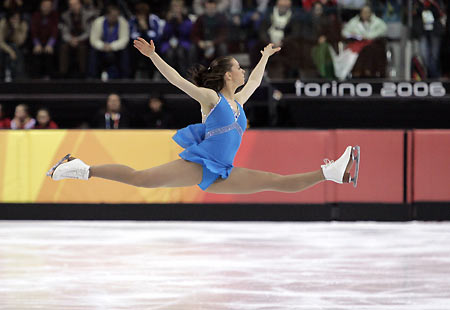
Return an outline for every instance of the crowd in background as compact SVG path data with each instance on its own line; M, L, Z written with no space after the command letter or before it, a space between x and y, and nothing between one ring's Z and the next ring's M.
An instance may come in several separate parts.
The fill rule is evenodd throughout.
M145 109L138 114L133 114L129 113L122 103L122 99L120 95L116 93L110 93L106 99L105 106L85 121L80 128L111 129L127 129L131 128L152 129L158 129L173 128L177 125L172 114L165 107L164 99L158 95L153 95L148 98ZM59 127L56 122L52 119L50 111L46 106L38 107L34 116L28 105L24 104L20 104L16 105L12 118L8 117L3 109L2 103L0 105L0 129L58 129Z
M132 41L138 37L154 41L158 52L168 63L185 77L193 64L201 63L207 66L215 57L227 54L248 56L248 68L254 67L259 59L261 49L270 42L282 47L281 51L272 57L267 68L268 78L314 78L337 79L386 77L388 56L387 45L392 38L398 38L400 32L393 36L395 25L407 23L407 0L171 0L131 1L85 0L3 0L0 15L0 80L6 82L25 78L44 79L114 79L121 78L144 79L162 79L153 64L132 47ZM450 34L445 5L442 0L413 0L411 36L417 43L417 54L413 55L412 67L417 79L438 79L450 71ZM173 118L165 108L163 99L157 96L148 99L146 113L133 118L122 108L120 95L110 94L103 109L89 120L85 127L110 129L129 128L172 128ZM0 129L58 129L47 107L42 107L31 114L27 105L19 103L9 118L5 116L0 105Z
M39 108L36 113L35 119L30 113L29 108L26 104L20 104L16 106L13 119L11 119L4 115L2 106L0 103L0 129L58 129L58 125L51 119L49 110L44 107Z
M3 0L0 16L0 79L7 81L23 78L89 78L93 79L138 78L161 78L150 61L140 55L132 46L132 41L138 37L154 41L159 54L184 76L191 65L198 62L207 65L213 58L226 54L248 54L248 67L253 67L259 59L262 47L271 42L284 48L270 60L268 72L270 78L342 78L386 77L386 43L391 33L389 26L393 24L406 24L407 0L170 0L125 1L93 0ZM411 36L419 42L420 52L418 56L424 72L422 78L438 78L442 76L441 58L446 60L448 51L443 43L449 35L446 19L446 9L442 0L413 0L413 22ZM357 59L346 59L346 49L357 54Z
M147 101L146 109L137 116L129 113L122 104L122 100L120 94L112 93L107 96L105 107L100 110L86 125L92 128L103 129L117 129L140 128L156 129L173 128L174 122L172 115L164 108L164 101L160 96L154 95L149 97Z

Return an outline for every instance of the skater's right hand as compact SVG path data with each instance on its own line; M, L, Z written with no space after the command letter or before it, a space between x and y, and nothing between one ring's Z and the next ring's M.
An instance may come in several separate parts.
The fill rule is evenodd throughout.
M150 42L151 43L146 42L143 38L139 37L132 43L134 43L134 47L138 49L142 54L148 57L150 57L155 51L155 46L152 39Z
M281 47L278 47L274 48L274 44L273 43L269 43L261 52L261 53L263 56L267 56L269 57L273 55L275 53L281 50Z

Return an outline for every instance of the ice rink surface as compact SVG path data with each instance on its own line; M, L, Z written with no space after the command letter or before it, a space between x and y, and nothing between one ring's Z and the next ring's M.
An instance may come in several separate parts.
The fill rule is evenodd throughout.
M84 309L209 309L292 309L425 310L450 310L450 223L375 223L371 222L349 223L297 223L145 222L57 222L11 221L0 223L0 309L56 309L61 310Z

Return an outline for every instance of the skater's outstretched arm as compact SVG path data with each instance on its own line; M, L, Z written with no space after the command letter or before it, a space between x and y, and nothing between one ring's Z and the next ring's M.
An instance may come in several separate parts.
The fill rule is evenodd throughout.
M217 99L217 94L211 89L196 86L196 85L185 79L174 69L163 60L155 51L155 46L152 40L148 44L144 39L139 37L137 40L134 40L134 47L138 49L142 54L150 58L153 63L162 75L172 84L180 89L188 95L202 104L207 104L214 103Z
M263 51L261 51L262 56L260 60L251 73L247 82L243 88L240 92L236 94L236 100L242 105L245 103L259 86L263 78L266 65L270 56L279 51L281 47L274 48L272 43L266 46Z

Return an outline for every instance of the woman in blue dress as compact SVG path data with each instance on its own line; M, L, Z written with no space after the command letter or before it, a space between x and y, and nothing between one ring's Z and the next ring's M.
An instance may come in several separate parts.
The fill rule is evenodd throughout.
M180 155L180 159L149 169L137 171L130 167L118 164L111 164L90 166L68 154L46 173L55 181L68 178L87 180L92 177L108 179L140 187L154 188L161 187L181 187L197 185L206 192L224 194L246 194L264 191L298 192L327 179L339 183L352 183L356 187L358 170L351 178L349 171L354 161L359 167L359 147L348 146L342 156L336 161L325 160L325 164L315 171L300 174L282 175L274 173L237 167L233 167L233 162L247 124L243 106L261 83L266 65L270 56L279 51L280 47L274 48L273 44L267 45L261 53L262 57L250 75L246 84L244 80L244 71L234 58L227 56L214 59L208 68L201 66L194 70L192 75L193 83L185 79L172 68L156 53L153 41L147 42L141 37L134 41L134 46L144 55L148 57L167 80L200 103L203 123L191 125L178 131L172 138L185 149ZM236 93L237 88L245 84L242 90Z

